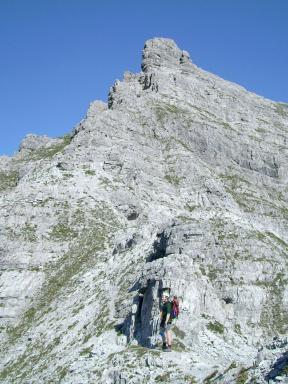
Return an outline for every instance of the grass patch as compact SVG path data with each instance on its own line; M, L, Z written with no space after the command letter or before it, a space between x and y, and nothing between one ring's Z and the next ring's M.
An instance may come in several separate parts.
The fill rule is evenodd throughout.
M186 334L185 333L185 332L181 330L175 325L173 328L173 332L175 335L177 337L181 339L184 339Z
M250 238L254 238L262 242L263 242L267 243L265 244L272 243L271 240L278 245L286 250L288 249L288 245L287 243L272 232L268 231L264 232L256 231L251 231L249 237Z
M212 380L215 378L218 372L218 370L216 370L214 371L205 378L203 382L205 384L209 384L211 381Z
M37 225L33 225L29 223L26 223L21 229L21 234L25 241L30 242L35 242L37 238L36 235L36 231Z
M179 215L178 214L177 219L184 223L189 223L193 221L193 220L192 218L188 216Z
M268 281L262 282L262 286L266 287L267 298L266 302L263 307L260 318L260 325L266 330L268 335L272 336L278 333L285 335L287 333L288 315L288 311L283 304L283 293L287 285L288 281L285 277L284 273L279 272L272 281Z
M55 199L52 197L48 197L43 200L39 201L36 202L38 203L34 204L39 207L45 207L48 203L53 201Z
M241 328L240 324L235 324L234 327L234 332L240 335L242 334L241 329Z
M178 107L178 106L166 103L162 103L153 106L157 120L162 123L168 118L171 117L182 117L186 115L190 112L186 110L186 109Z
M207 330L208 329L213 332L219 334L224 334L224 325L217 321L211 322L213 321L210 321L207 326Z
M64 241L71 240L78 236L78 232L77 232L67 224L63 223L59 223L53 227L49 234L50 239L58 241Z
M82 356L86 356L88 357L92 351L93 347L93 346L93 345L86 348L82 349L79 355Z
M238 205L241 208L246 212L253 212L255 211L255 207L253 206L249 206L249 202L250 204L252 199L248 200L249 197L247 193L241 193L237 192L234 190L225 186L225 190L232 196L234 200ZM260 202L256 199L254 199L253 202L254 205Z
M190 384L197 384L196 378L193 376L189 375L185 375L184 378L185 383Z
M181 177L178 176L174 174L166 174L164 177L169 183L175 186L178 186L179 185L181 181Z
M109 313L108 304L106 301L105 303L101 303L101 306L104 308L99 315L94 321L94 324L96 328L95 333L95 334L97 337L101 335L104 331L110 328L113 328L113 326L110 322L109 324Z
M265 234L259 231L254 231L251 233L251 237L254 238L258 239L256 240L262 241L266 238Z
M1 171L0 172L0 192L11 189L16 186L18 181L19 175L17 171L8 172L8 173Z
M189 212L193 212L197 207L197 205L192 205L186 204L185 207L185 209L189 211Z
M18 239L19 240L23 240L27 242L35 242L37 238L36 233L37 225L34 225L30 223L24 223L26 224L20 227L21 228L6 227L6 229L7 237L11 239L12 240Z
M69 325L67 329L70 330L72 329L77 325L78 321L75 321L73 324Z
M248 373L247 369L243 368L242 368L238 374L236 380L236 384L245 384L247 382L248 378Z
M179 340L174 340L172 346L172 350L178 352L183 352L187 350L187 349L184 343L183 343Z
M232 369L235 369L237 366L236 362L233 361L224 371L223 373L225 374Z
M117 178L115 177L111 180L106 177L100 177L98 180L100 181L99 186L104 188L106 190L110 190L117 191L119 183L122 185L121 181L118 176Z
M91 334L87 334L87 336L86 334L83 340L83 344L86 344L92 336Z
M268 131L262 128L259 127L255 129L256 131L257 132L263 134L261 133L265 133Z
M280 115L282 117L287 118L288 116L288 104L284 103L276 103L275 105L275 109L276 113Z
M129 350L130 350L137 354L137 358L140 358L147 354L147 353L150 354L157 356L161 355L160 354L160 351L155 350L143 347L139 345L131 345L129 346Z
M271 239L275 241L281 246L287 249L288 248L288 244L280 238L273 233L271 232L266 232L266 233Z
M93 170L85 170L85 175L95 176L93 175L95 175L95 171Z
M217 279L219 275L223 275L224 271L224 270L219 268L215 268L214 265L210 264L211 265L207 265L208 269L208 274L207 274L209 279L211 280L209 281L213 281Z
M75 176L71 173L69 172L66 172L62 173L64 179L67 179L72 178Z
M189 152L193 153L193 152L189 146L184 142L181 140L177 138L172 137L171 140L175 140L174 141L179 144L185 149Z
M234 232L229 232L221 231L218 235L218 240L222 241L225 240L234 240L238 239L238 234ZM224 230L224 227L223 228Z
M59 379L59 383L65 378L69 371L67 367L58 367L56 371L57 373L57 375Z
M167 383L168 381L169 379L170 381L170 374L171 376L170 372L167 372L161 375L156 376L155 378L155 382L157 383L161 382L162 383Z

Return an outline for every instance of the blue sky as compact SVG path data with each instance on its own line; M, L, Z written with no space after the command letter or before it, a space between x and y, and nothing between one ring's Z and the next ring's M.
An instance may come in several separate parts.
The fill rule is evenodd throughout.
M90 101L97 99L106 101L109 88L117 78L121 80L124 70L140 72L141 53L145 40L154 37L169 37L174 39L180 48L189 51L192 59L197 65L222 77L242 85L249 90L276 101L288 102L288 22L288 0L162 0L130 1L112 0L108 2L99 0L0 0L0 112L1 116L0 143L0 154L11 154L16 151L22 138L29 133L60 136L68 132L84 117Z

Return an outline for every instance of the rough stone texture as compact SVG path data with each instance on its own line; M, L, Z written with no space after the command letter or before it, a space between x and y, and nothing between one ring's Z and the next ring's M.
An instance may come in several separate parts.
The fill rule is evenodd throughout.
M98 101L91 103L86 117L63 139L30 136L22 142L19 153L12 158L0 157L0 258L2 272L0 277L1 367L1 383L158 383L244 383L287 382L287 330L288 308L287 267L288 238L287 225L288 212L287 161L288 104L270 101L198 68L190 59L189 55L169 39L154 39L146 42L143 53L142 70L139 74L125 73L123 81L118 81L109 89L108 104ZM161 292L164 288L181 297L181 315L174 325L174 351L168 355L155 348L159 342L159 304Z

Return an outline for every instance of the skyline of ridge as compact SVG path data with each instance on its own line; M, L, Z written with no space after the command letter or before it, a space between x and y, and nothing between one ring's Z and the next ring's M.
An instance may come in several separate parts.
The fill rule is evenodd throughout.
M114 1L110 5L100 4L96 5L90 0L85 0L82 7L75 1L54 1L40 4L34 0L29 0L22 5L18 0L11 2L2 2L0 8L2 59L0 75L1 84L0 99L2 122L0 145L0 155L5 154L11 155L16 152L22 139L29 133L54 137L61 136L70 131L84 117L90 102L97 99L107 101L109 89L117 78L122 79L124 71L140 72L141 51L147 38L162 37L172 38L180 48L189 52L193 63L205 70L242 86L249 91L274 101L287 102L287 43L288 29L285 17L288 6L283 0L275 4L269 1L255 1L252 5L246 0L240 4L232 5L225 0L218 5L209 0L201 4L193 2L181 1L176 9L170 6L172 2L167 1L165 9L161 4L154 4L149 0L145 8L153 7L147 20L129 1L119 5Z

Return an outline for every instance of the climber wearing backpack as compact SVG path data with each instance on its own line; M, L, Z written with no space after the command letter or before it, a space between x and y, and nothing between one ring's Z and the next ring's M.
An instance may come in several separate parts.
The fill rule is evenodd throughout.
M169 301L169 292L162 292L162 303L160 315L160 333L162 337L163 344L162 349L166 352L170 352L172 347L172 334L171 330L172 324L172 320L178 317L179 311L179 304L176 296L174 296L173 300Z

